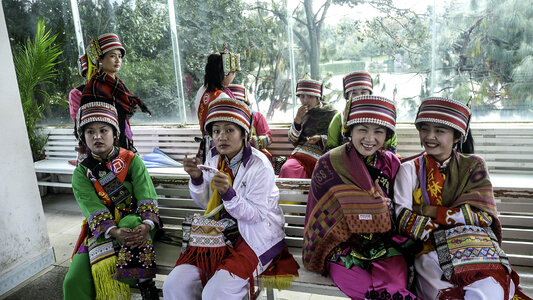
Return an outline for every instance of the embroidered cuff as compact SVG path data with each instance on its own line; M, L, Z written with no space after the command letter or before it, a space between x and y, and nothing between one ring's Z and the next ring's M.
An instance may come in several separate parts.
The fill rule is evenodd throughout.
M437 208L437 212L435 221L440 224L445 225L451 225L453 220L453 215L457 213L460 213L460 209L453 209L446 207L442 206L438 206Z
M226 193L222 195L221 196L222 200L226 201L230 201L235 195L236 197L236 193L232 186L229 186L229 187Z
M102 234L106 234L110 228L117 226L110 212L106 209L102 209L95 212L90 215L88 220L89 228L93 235L97 238Z
M147 199L140 201L138 205L137 211L136 213L140 216L144 223L144 220L149 220L155 224L160 225L159 222L159 211L158 206L156 201L152 199Z
M203 175L198 178L194 178L190 177L192 178L190 179L193 184L196 185L197 185L197 186L202 184L204 180L203 179Z

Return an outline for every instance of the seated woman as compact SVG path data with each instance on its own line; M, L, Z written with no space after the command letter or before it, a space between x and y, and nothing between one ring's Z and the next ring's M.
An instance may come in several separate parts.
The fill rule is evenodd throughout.
M343 79L343 94L348 106L350 104L350 100L355 97L363 95L373 95L373 79L369 73L362 71L357 71L347 74ZM345 128L343 128L343 123L345 112L345 110L336 114L331 121L328 128L327 147L328 150L339 146L348 141L344 135ZM395 133L394 135L385 141L384 149L395 153L397 146L397 137Z
M322 104L323 96L322 92L323 88L322 82L309 79L302 79L298 81L296 89L296 94L299 98L302 105L298 110L293 122L289 130L288 135L290 141L295 147L290 156L280 169L279 178L311 178L314 166L317 160L325 151L326 147L328 126L336 111L329 107Z
M393 183L401 161L391 152L382 150L385 140L393 135L395 131L396 110L393 102L383 97L366 95L352 99L345 125L351 141L328 152L320 158L313 173L307 205L304 234L303 259L304 266L311 271L329 275L338 287L348 296L353 299L401 299L405 296L417 298L406 289L408 269L406 262L399 250L406 239L395 233L394 218L390 198L393 193Z
M157 195L147 170L140 157L130 151L116 146L120 132L117 113L114 105L104 102L93 102L82 105L79 110L77 125L79 138L90 151L89 156L80 163L74 171L72 179L73 193L80 208L85 217L83 227L75 247L72 261L63 283L64 299L129 299L130 295L129 285L138 281L143 299L159 299L153 280L156 270L152 239L153 235L160 225L158 212Z
M242 102L228 98L221 98L211 102L206 115L205 128L215 143L211 157L202 168L205 172L198 168L199 158L184 158L184 170L192 177L189 183L191 196L200 207L205 208L207 214L222 205L222 210L216 216L217 220L230 219L237 223L236 230L229 239L232 246L213 247L188 245L185 251L180 256L175 267L164 282L163 291L165 299L241 299L247 294L248 285L253 291L253 278L266 270L275 258L286 251L284 240L285 235L283 230L284 216L278 204L279 194L271 164L259 150L251 147L249 141L251 114L248 106Z
M253 147L259 150L266 155L270 162L272 160L272 154L266 149L272 142L272 136L271 131L265 117L261 112L251 109L251 104L248 98L248 95L246 89L243 85L233 84L228 85L228 89L232 92L236 99L244 102L249 105L252 113L252 124L250 142Z
M460 102L451 99L432 97L422 101L415 122L425 153L405 163L400 167L395 184L395 197L397 218L400 232L412 238L423 242L424 248L416 257L414 264L417 273L415 285L417 294L424 299L511 299L517 290L518 276L512 269L505 254L500 248L502 234L491 183L484 160L478 156L462 154L473 152L473 142L469 129L471 113L469 108Z

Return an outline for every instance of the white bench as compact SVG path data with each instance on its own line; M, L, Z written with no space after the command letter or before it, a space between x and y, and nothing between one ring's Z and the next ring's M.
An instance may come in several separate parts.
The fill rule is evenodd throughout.
M522 284L528 292L533 292L533 204L531 200L533 196L533 190L524 188L525 189L499 189L495 190L500 218L502 223L504 240L502 246L516 270L522 277ZM286 243L300 265L300 277L294 281L290 290L325 295L345 296L333 283L329 277L325 277L304 269L301 259L306 205L310 182L310 179L285 179L277 178L276 182L280 192L280 201L296 202L302 204L281 204L285 217L285 223ZM174 176L163 176L153 175L152 177L157 191L161 217L164 223L165 237L160 241L156 243L156 253L158 253L158 273L165 274L171 271L180 253L181 229L181 223L185 217L194 213L202 213L190 196L188 188L188 176L184 175ZM267 299L272 299L273 291L267 291Z
M528 131L521 128L517 131L509 130L525 135L510 140L505 137L506 128L477 129L474 125L474 135L477 153L485 158L488 164L498 203L498 207L504 230L504 239L503 248L509 256L512 263L520 274L526 276L522 280L522 284L526 284L527 291L533 292L533 203L532 172L527 171L531 166L533 157L532 138L533 130ZM185 216L201 211L194 203L190 197L188 189L188 177L181 168L156 168L149 171L157 190L161 216L163 220L165 236L156 245L158 264L158 274L168 274L174 265L180 253L181 233L181 223ZM301 249L303 241L303 232L309 180L301 179L276 179L277 184L280 189L280 201L298 202L303 204L281 204L287 223L285 227L287 245L301 266L300 276L293 284L292 290L315 294L345 296L330 279L305 270L301 260ZM194 136L201 136L197 127L157 126L133 126L135 145L141 155L151 152L154 147L158 147L173 158L180 162L186 153L196 153L197 145L194 141ZM47 159L35 163L36 173L49 173L49 181L39 179L40 186L70 187L70 176L75 168L66 161L77 157L73 149L77 144L73 137L71 128L49 128L49 139L45 149ZM398 125L399 152L405 157L421 151L416 130L413 126ZM287 155L293 150L287 138L288 125L272 125L273 143L269 149L274 156ZM268 299L273 299L274 292L271 290L266 292ZM507 160L511 160L512 169L506 167ZM509 153L505 153L502 143L509 148ZM501 156L492 155L491 149ZM512 162L513 157L517 158L518 162ZM533 128L533 124L526 128Z

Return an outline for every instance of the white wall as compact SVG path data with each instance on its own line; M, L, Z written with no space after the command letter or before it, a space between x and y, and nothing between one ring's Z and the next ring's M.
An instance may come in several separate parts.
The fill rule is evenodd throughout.
M3 9L0 1L0 147L0 296L22 282L49 266L55 261L52 248L50 244L31 154L22 108Z

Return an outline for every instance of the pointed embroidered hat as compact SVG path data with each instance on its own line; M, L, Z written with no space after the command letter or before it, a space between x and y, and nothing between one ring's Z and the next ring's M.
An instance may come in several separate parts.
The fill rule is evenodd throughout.
M237 100L229 98L219 98L212 101L209 105L205 120L204 129L207 133L209 124L219 121L225 121L234 123L244 128L245 132L249 135L252 115L250 109L248 105L242 101Z
M229 51L226 46L227 45L223 45L223 51L221 54L222 58L223 70L225 76L226 76L231 72L239 71L241 70L240 61L240 54L236 53L229 52Z
M369 73L362 71L357 71L346 75L343 79L343 85L344 95L348 95L351 92L358 89L365 89L370 91L370 94L373 94L373 81L371 76Z
M297 84L296 89L296 96L298 96L302 94L305 94L318 97L318 98L322 98L323 82L310 79L300 79Z
M102 122L107 123L114 127L117 132L117 136L120 135L120 131L117 114L116 108L112 104L104 102L90 102L83 105L79 108L76 119L77 121L78 136L80 137L83 136L83 127L88 124L92 122Z
M83 55L79 57L78 62L79 72L82 77L86 77L87 75L88 67L88 63L87 56L88 55L84 54Z
M424 100L423 100L419 108L415 122L415 126L419 129L420 123L429 122L437 123L449 126L460 132L463 137L467 136L471 112L467 105L455 100L441 97L430 97Z
M347 104L347 111L345 111L344 130L345 134L351 125L365 123L371 123L386 127L395 133L396 111L394 102L384 97L368 95L362 95L351 99L349 106Z
M227 87L233 94L235 97L235 99L242 101L250 105L250 104L247 98L246 88L242 85L236 84L229 84Z

